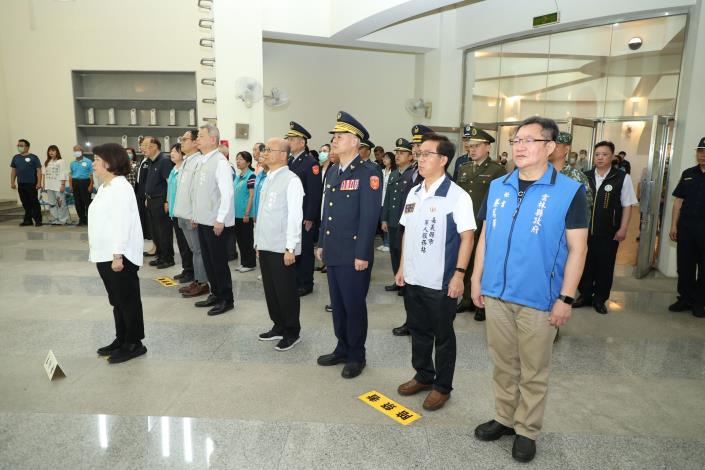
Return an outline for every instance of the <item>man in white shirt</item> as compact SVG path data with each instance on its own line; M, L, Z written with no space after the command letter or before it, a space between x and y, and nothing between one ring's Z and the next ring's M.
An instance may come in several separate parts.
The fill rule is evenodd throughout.
M401 264L395 278L398 286L405 286L404 302L408 317L407 322L412 338L412 364L416 371L414 378L398 387L399 395L410 395L431 389L423 404L424 409L433 411L441 408L450 397L456 357L456 341L453 324L456 313L456 299L463 294L465 274L472 250L476 225L471 197L447 176L445 168L454 155L455 147L446 137L433 134L425 134L418 153L419 171L424 181L409 191L399 223L404 227ZM435 344L435 366L432 358Z
M638 203L630 175L621 169L612 166L611 162L614 155L614 143L607 141L603 141L596 144L594 151L594 168L586 173L594 199L590 220L587 257L579 286L580 295L573 305L573 309L591 305L600 314L608 313L605 304L609 297L612 285L616 258L619 242L626 238L633 205Z
M194 303L198 307L212 307L208 312L209 316L222 314L234 308L234 301L231 274L228 264L227 245L234 222L234 194L232 170L223 154L218 151L219 131L214 125L210 124L199 127L197 141L198 147L202 155L195 170L191 187L193 210L193 223L198 224L198 232L205 269L211 288L211 295L205 300Z
M261 191L254 237L254 244L259 257L266 302L273 326L269 331L259 335L259 341L267 341L280 340L275 348L279 351L287 351L300 342L300 301L298 293L295 263L297 255L301 254L301 238L302 234L304 189L299 177L288 168L287 161L289 150L288 142L282 138L270 138L263 151L264 163L270 168Z

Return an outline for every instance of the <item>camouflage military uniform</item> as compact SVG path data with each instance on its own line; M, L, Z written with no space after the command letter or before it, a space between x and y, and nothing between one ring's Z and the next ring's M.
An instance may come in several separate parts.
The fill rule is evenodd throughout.
M592 214L593 196L592 191L590 186L586 175L582 172L571 166L570 164L566 163L564 167L560 173L570 178L583 184L586 190L586 194L588 206L588 214Z

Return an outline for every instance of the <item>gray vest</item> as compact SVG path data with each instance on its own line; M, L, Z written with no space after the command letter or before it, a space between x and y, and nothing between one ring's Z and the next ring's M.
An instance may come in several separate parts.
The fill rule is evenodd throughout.
M298 178L296 174L285 167L272 176L267 175L260 193L256 220L254 241L258 250L280 253L284 253L286 249L287 227L288 218L292 216L288 211L287 189L291 180ZM301 241L295 248L295 254L299 255L301 251Z
M175 217L182 218L190 221L193 217L193 209L191 197L191 186L198 163L201 156L200 152L197 152L190 156L184 161L177 177L177 190L174 203L173 213Z
M221 194L217 184L216 174L219 161L226 159L220 152L215 152L208 160L204 162L204 158L200 157L195 170L191 187L191 196L193 211L193 221L199 224L213 226L216 222L218 211L221 201ZM234 225L234 203L230 205L230 210L226 216L224 222L225 227Z

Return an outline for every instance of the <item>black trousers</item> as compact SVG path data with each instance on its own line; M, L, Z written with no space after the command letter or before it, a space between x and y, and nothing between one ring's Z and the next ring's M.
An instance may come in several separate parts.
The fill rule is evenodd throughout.
M198 224L198 233L204 265L211 288L211 294L215 296L218 301L225 302L229 304L233 304L234 300L231 275L228 263L227 256L228 249L227 246L233 231L233 227L225 227L220 236L216 236L213 230L213 226Z
M606 302L609 298L610 293L613 281L615 264L619 242L614 240L611 236L591 235L588 238L588 250L584 270L579 285L580 294L587 299L593 298L595 302Z
M447 296L447 291L437 290L419 286L407 284L405 288L404 302L408 318L408 326L411 334L412 346L412 365L416 371L415 379L419 382L426 384L433 384L434 389L444 394L451 393L456 359L456 338L453 325L456 313L456 300ZM435 367L432 353L435 345Z
M371 262L366 270L356 271L353 265L339 266L327 266L327 273L331 303L333 311L333 321L334 331L338 341L334 354L339 357L346 358L347 362L364 362L366 355L365 345L368 327L368 321L366 299L369 288L372 265Z
M705 223L693 226L685 226L679 223L677 234L677 266L678 280L677 289L680 297L697 307L705 307Z
M97 268L105 286L110 304L113 308L116 336L121 343L136 343L144 338L144 322L138 274L139 267L130 262L127 258L123 257L124 270L115 273L111 268L112 262L97 262Z
M174 262L173 233L173 223L168 214L164 209L165 197L161 196L147 199L147 209L150 226L151 227L153 240L156 247L156 255L157 259L163 262Z
M148 240L152 240L151 232L149 222L149 218L147 212L146 203L146 199L144 196L136 195L138 210L139 215L143 233L143 238Z
M274 325L272 330L286 338L299 338L301 328L300 323L300 300L297 291L295 265L286 266L283 261L283 253L260 251L259 258L266 303L270 317Z
M399 269L401 258L402 248L401 241L401 234L398 226L396 227L388 226L389 248L393 273L395 276Z
M175 217L171 219L173 226L181 259L182 267L183 272L192 276L194 275L193 254L189 246L186 238L182 229L179 227L178 218Z
M91 201L90 194L88 190L90 183L90 179L73 179L72 182L73 187L72 188L74 194L75 206L79 220L79 223L87 224L88 210Z
M254 247L254 224L251 218L248 223L244 223L243 219L235 218L235 237L240 255L240 260L243 267L253 268L256 267L256 255Z
M314 250L314 246L320 222L314 221L313 225L310 231L306 231L302 223L302 239L301 254L296 257L296 270L297 284L298 288L308 289L312 289L314 285L314 269L315 265Z
M42 221L41 209L38 198L38 191L36 188L36 183L17 183L18 191L21 202L24 209L24 222L32 222L33 219L35 223L41 223Z

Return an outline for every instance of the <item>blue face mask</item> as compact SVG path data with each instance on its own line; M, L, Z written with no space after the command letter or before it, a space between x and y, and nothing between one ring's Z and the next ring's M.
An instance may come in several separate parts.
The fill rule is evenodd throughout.
M318 157L319 161L321 164L325 162L328 158L328 153L326 152L320 152Z

